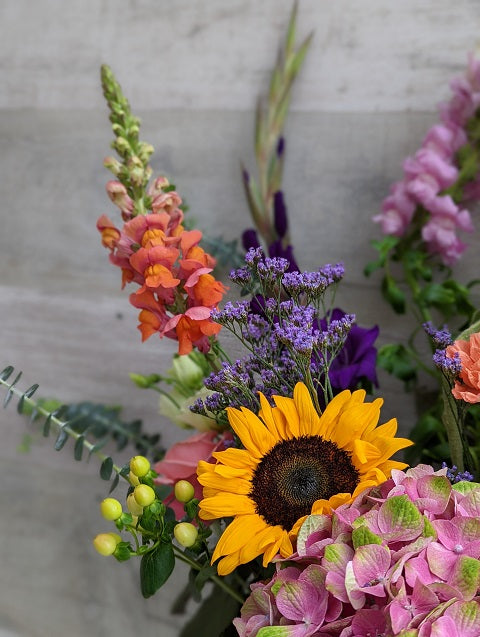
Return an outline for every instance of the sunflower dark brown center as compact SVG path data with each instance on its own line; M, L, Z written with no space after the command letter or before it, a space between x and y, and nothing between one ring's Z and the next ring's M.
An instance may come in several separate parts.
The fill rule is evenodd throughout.
M341 449L334 443L319 436L304 436L279 442L262 459L254 473L252 480L252 489L249 494L256 504L256 511L269 525L280 525L288 532L299 518L310 513L313 503L319 499L328 499L337 493L352 493L359 482L359 473L352 463L349 453Z

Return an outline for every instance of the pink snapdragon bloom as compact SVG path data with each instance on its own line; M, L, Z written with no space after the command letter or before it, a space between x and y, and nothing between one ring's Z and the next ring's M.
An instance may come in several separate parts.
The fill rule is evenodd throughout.
M197 479L197 466L200 459L209 462L213 461L212 453L216 451L223 451L233 443L233 434L227 431L221 433L214 431L206 431L189 437L175 444L168 449L163 459L155 464L153 468L159 476L154 480L158 484L174 486L179 480L188 480L194 487L195 492L194 497L200 500L203 496L203 489ZM184 505L176 500L173 492L163 502L174 510L177 521L184 517Z
M277 571L269 582L252 584L252 595L247 600L234 624L241 637L254 637L258 634L282 636L299 635L362 637L373 635L420 637L479 637L480 626L480 483L461 482L452 485L446 477L446 468L436 471L425 464L406 471L393 470L390 480L359 495L354 502L340 507L329 515L308 516L298 534L296 552L288 558L277 558ZM276 628L267 633L267 626Z
M404 172L403 179L392 186L389 196L383 202L380 213L372 219L379 223L384 234L401 237L409 231L416 211L426 211L428 215L420 234L428 252L438 255L444 264L453 265L468 246L457 235L458 231L473 232L473 227L469 212L445 194L459 179L459 168L457 164L457 151L468 142L466 127L470 119L474 117L480 104L480 62L470 55L467 74L450 82L453 95L450 101L440 106L441 124L434 125L427 133L420 148L413 157L408 157L403 164ZM480 175L463 185L463 201L479 200L480 196Z

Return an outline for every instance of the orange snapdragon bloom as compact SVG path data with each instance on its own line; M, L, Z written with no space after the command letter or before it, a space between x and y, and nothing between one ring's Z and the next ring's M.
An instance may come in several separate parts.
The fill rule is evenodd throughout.
M210 317L211 308L197 306L190 308L183 314L178 314L169 320L165 326L162 335L168 336L173 329L179 342L179 354L187 354L191 352L194 346L203 352L207 352L210 347L208 337L216 335L221 329L221 325L213 321Z
M152 212L132 217L134 206L124 186L119 182L112 181L107 184L108 195L120 209L125 223L120 231L105 214L97 221L97 227L102 236L102 243L110 252L110 261L122 270L122 287L131 282L139 284L137 291L130 295L130 302L140 310L138 328L141 332L143 342L155 333L179 341L179 354L188 354L194 346L205 352L210 348L209 337L216 335L222 327L210 318L211 310L217 307L227 289L211 273L216 263L215 259L198 246L203 234L198 230L185 230L182 224L183 212L180 207L182 200L176 191L172 190L164 177L158 177L149 188L147 192Z

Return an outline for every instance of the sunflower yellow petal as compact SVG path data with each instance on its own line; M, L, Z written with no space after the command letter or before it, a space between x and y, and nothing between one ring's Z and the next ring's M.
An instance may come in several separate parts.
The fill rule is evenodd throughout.
M276 544L276 543L284 532L280 526L266 526L266 528L256 533L253 538L240 549L240 555L241 563L247 563L249 562L259 555L263 554L268 547L272 544Z
M227 412L230 424L248 451L256 458L261 458L277 442L260 419L252 412L244 407L240 410L232 408L227 408Z
M319 428L319 416L314 406L308 389L304 383L297 383L294 390L294 401L299 420L299 436L316 435Z
M247 450L243 449L230 448L223 451L213 452L212 455L215 459L222 463L231 467L240 468L244 468L254 470L258 464L258 460L251 455Z
M217 564L217 571L219 575L223 576L227 575L235 570L241 563L240 551L237 551L222 558ZM212 565L214 561L212 557Z
M211 489L215 489L219 492L225 492L233 494L246 495L251 491L252 485L250 481L239 478L226 478L216 473L205 473L199 476L198 475L198 480L202 486L207 487Z
M381 454L380 450L374 445L366 441L358 439L352 440L351 448L352 460L355 467L359 470L363 470L363 467L368 463L375 462L380 458Z
M338 417L342 410L351 402L351 392L348 390L344 390L338 394L329 402L320 418L318 435L320 435L328 440L333 440L338 423Z
M371 441L378 437L394 437L397 431L398 425L396 417L392 419L383 424L376 427L376 428L364 435L364 439Z
M262 393L259 393L261 408L259 416L264 422L270 432L278 441L284 439L286 434L285 427L285 421L283 418L275 417L275 412L266 398Z
M278 396L274 396L273 398L275 402L276 408L283 416L285 424L285 438L298 437L299 435L299 416L294 401L290 398Z
M266 523L256 514L238 516L228 525L218 541L212 557L212 561L216 561L221 556L238 551L253 537L260 531L265 530Z
M214 496L205 498L200 502L200 517L203 519L215 519L225 517L233 517L244 514L250 514L255 512L255 505L252 499L244 495L240 495L228 493L218 493Z

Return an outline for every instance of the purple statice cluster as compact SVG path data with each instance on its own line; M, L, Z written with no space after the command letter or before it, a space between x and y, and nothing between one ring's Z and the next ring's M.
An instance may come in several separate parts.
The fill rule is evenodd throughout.
M474 476L468 471L462 471L464 472L459 471L456 465L453 465L450 469L444 461L442 464L442 468L447 470L445 475L449 479L452 484L455 484L459 482L470 482L474 481Z
M441 329L437 329L430 320L422 325L426 333L430 338L434 346L437 348L432 356L435 366L449 378L454 379L460 374L462 367L460 357L458 352L447 355L446 348L452 344L453 340L452 336L446 324Z
M430 253L439 255L444 264L451 265L455 263L466 248L466 244L456 235L458 231L472 232L473 227L469 211L465 207L468 201L480 199L480 173L475 149L470 144L470 136L479 119L478 110L480 103L480 60L470 56L466 74L451 81L452 98L440 106L441 123L435 125L429 130L416 154L406 159L403 165L404 175L402 180L393 184L389 195L382 204L381 213L373 218L381 225L383 233L401 237L412 231L417 221L420 225L421 237Z
M289 272L288 261L281 257L266 257L260 248L250 248L245 258L245 266L231 273L231 280L252 291L250 299L227 303L222 310L211 312L212 319L221 324L239 340L246 351L246 355L232 362L223 362L220 368L205 379L205 386L212 393L193 404L193 412L218 414L227 406L237 407L244 406L255 411L259 406L259 391L270 400L276 394L291 396L298 381L306 382L319 399L319 405L324 404L335 394L344 389L354 389L363 383L376 383L376 350L373 344L378 333L378 328L364 329L355 325L355 316L338 309L329 310L330 291L334 295L335 287L343 277L344 269L342 264L328 264L313 272Z
M440 329L436 328L431 321L423 323L423 327L428 336L430 337L435 347L439 349L444 349L453 342L452 336L447 326L445 325Z
M436 471L429 465L419 465L404 472L394 469L391 478L380 486L364 492L351 503L339 507L332 513L307 517L297 536L296 553L285 559L278 559L276 572L270 580L252 583L250 594L234 623L240 637L267 635L361 637L373 636L406 637L478 637L480 633L480 484L468 481L449 482L446 468Z
M437 349L433 355L433 361L437 368L439 368L448 378L454 379L459 376L462 370L462 365L459 353L454 351L453 355L447 355L446 349Z

